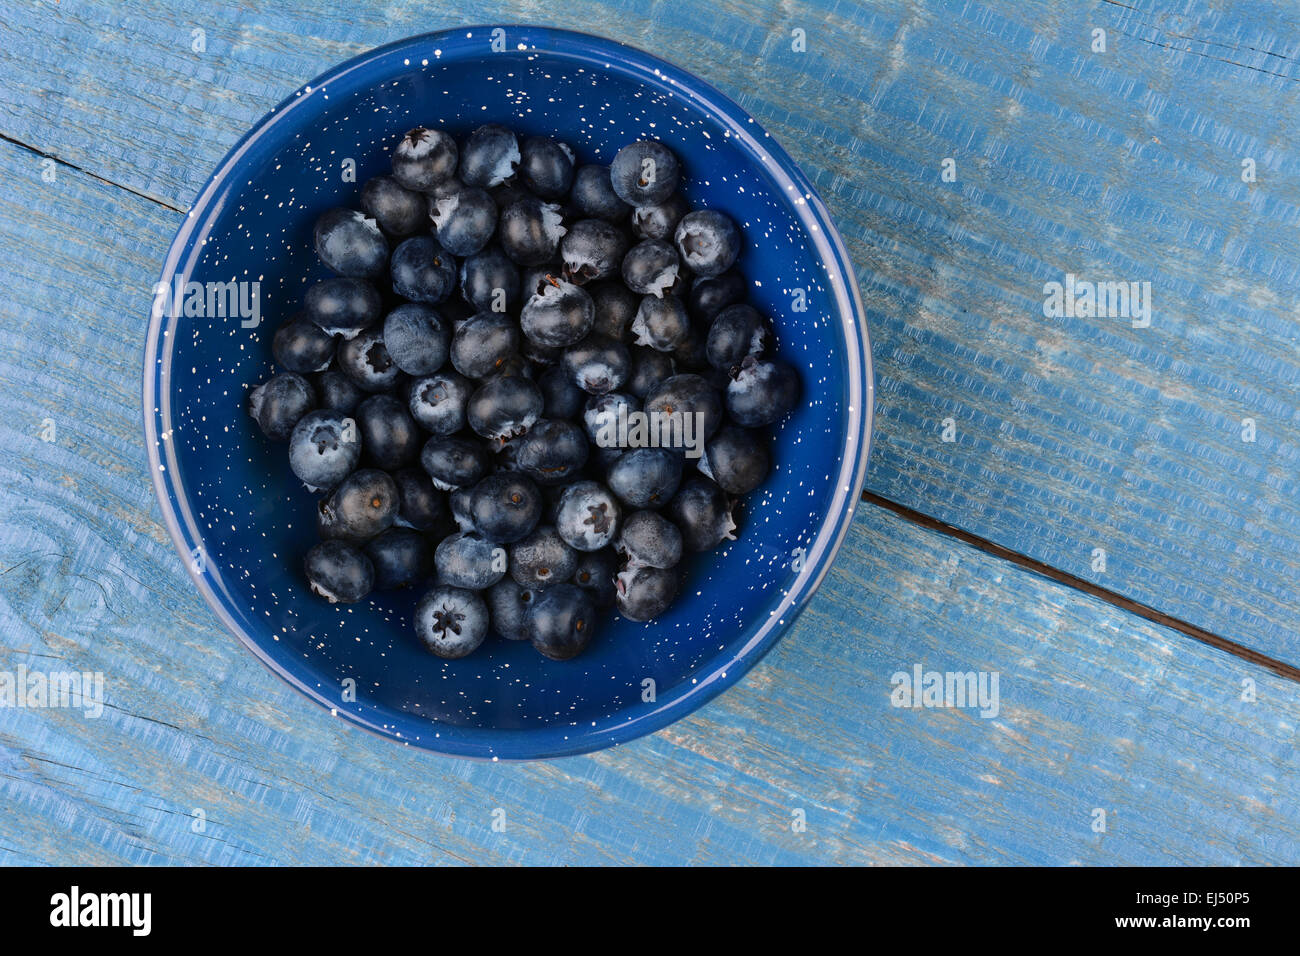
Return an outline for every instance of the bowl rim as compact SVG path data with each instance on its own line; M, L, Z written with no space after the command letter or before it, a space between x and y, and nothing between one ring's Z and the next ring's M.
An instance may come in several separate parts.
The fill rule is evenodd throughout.
M564 724L507 730L461 727L359 700L355 712L332 700L289 667L305 672L308 666L293 660L285 647L247 631L232 612L232 596L201 559L203 538L184 494L174 444L170 441L171 397L168 380L177 320L156 309L151 315L144 347L142 409L150 475L167 530L193 583L225 627L274 674L336 716L384 738L445 756L499 760L550 759L593 752L656 732L701 707L741 679L779 640L821 585L848 532L861 497L873 434L875 384L869 335L856 274L841 237L816 189L776 140L744 109L698 76L631 45L595 35L550 27L508 23L458 27L408 37L371 49L336 66L298 88L268 112L231 147L204 184L168 248L159 283L171 284L178 273L188 278L207 225L221 208L221 196L235 184L247 156L268 141L297 105L331 85L386 66L390 60L404 67L436 50L438 61L483 54L484 36L501 27L510 38L511 52L560 56L606 72L615 72L681 98L727 129L786 193L785 201L826 265L837 321L846 342L845 367L848 402L842 433L844 450L831 504L808 548L803 568L768 617L743 628L728 650L707 659L693 679L661 693L652 706L618 711L587 728Z

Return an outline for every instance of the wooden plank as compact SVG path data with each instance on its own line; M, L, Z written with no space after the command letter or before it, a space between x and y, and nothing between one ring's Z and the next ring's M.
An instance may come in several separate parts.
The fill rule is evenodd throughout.
M826 585L786 640L739 686L690 718L646 740L600 754L532 766L443 761L339 723L285 687L224 632L194 593L162 528L147 484L135 387L142 331L137 308L177 213L70 169L43 184L27 151L0 143L0 176L13 187L0 196L0 270L23 295L0 298L0 503L9 518L0 529L0 669L100 671L106 676L106 711L95 721L69 710L0 708L0 863L869 863L1300 863L1296 685L873 508L865 506ZM919 665L929 670L998 672L1000 714L987 720L966 709L899 709L890 705L891 676ZM119 252L105 259L101 243L110 223ZM1107 832L1092 831L1096 808L1106 811ZM58 427L53 443L39 438L46 418ZM1255 703L1240 699L1246 678L1254 681ZM497 808L505 811L506 832L491 829ZM791 829L800 809L808 829Z
M1293 478L1300 463L1300 327L1295 310L1300 280L1292 254L1300 205L1297 15L1287 4L1186 5L1039 2L1012 4L797 2L759 9L741 0L711 4L575 2L561 14L529 3L388 4L290 3L255 12L235 4L213 3L181 20L159 0L107 4L66 0L30 15L1 12L0 67L7 79L0 132L167 204L183 208L237 135L292 88L348 55L393 38L452 23L563 18L572 27L600 30L690 66L756 113L816 181L843 228L869 300L879 383L879 423L869 487L889 498L1276 657L1300 661L1300 618L1293 592L1300 566L1300 505ZM1151 282L1154 309L1148 329L1121 318L1044 318L1044 285L1068 274L1096 281ZM1096 28L1107 30L1107 53L1089 49ZM807 53L790 49L796 27L807 31ZM941 181L943 159L955 159L956 182ZM1255 161L1256 182L1241 182L1243 159ZM1255 441L1243 442L1243 420L1253 419ZM205 52L191 49L197 29L204 30ZM952 418L954 442L943 442L944 420Z

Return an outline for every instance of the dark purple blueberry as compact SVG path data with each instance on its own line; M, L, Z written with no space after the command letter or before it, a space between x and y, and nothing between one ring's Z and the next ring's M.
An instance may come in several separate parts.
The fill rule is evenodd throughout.
M359 211L338 207L327 210L317 218L314 229L315 249L322 262L332 271L341 276L356 278L374 278L382 275L387 265L389 248L377 222Z
M760 357L772 342L771 325L757 310L746 304L735 304L727 307L719 312L710 326L706 342L706 357L712 367L725 370L740 364L746 356Z
M533 198L524 198L505 208L500 215L498 238L505 253L515 262L524 266L542 265L552 260L557 254L560 242L566 231L562 223L562 215L558 206Z
M621 392L610 392L602 395L593 395L587 402L583 412L583 423L588 437L600 447L612 447L620 444L618 438L620 427L628 425L630 413L640 409L640 401L629 395Z
M683 459L679 452L666 448L641 447L628 450L609 466L606 480L612 492L628 507L639 509L662 507L672 499L682 481Z
M632 208L622 201L614 191L610 179L610 172L607 166L588 165L577 168L570 196L572 202L582 215L601 219L615 224L625 222Z
M361 279L338 277L317 282L307 290L303 302L304 311L309 319L328 334L349 338L377 323L382 313L382 297L374 286Z
M596 610L588 593L574 585L566 582L547 589L538 595L531 604L526 619L526 627L533 647L544 656L555 661L569 660L585 650L594 635L596 620Z
M411 384L408 406L413 418L424 428L437 436L445 436L453 434L466 426L466 405L475 387L472 383L454 371L445 370L434 375L418 379Z
M706 338L696 327L692 326L683 342L673 349L671 353L675 368L679 374L689 372L699 375L721 394L725 389L728 380L723 372L720 378L713 373L719 372L709 364L707 355Z
M549 419L569 419L578 415L584 406L587 395L571 381L565 369L558 364L544 369L536 380L543 397L543 406L542 417Z
M495 312L479 312L456 331L451 342L450 356L452 364L458 372L470 378L481 379L500 371L505 362L518 351L520 344L520 330L514 319L505 313Z
M323 330L308 318L305 313L299 313L281 325L275 333L272 342L272 354L277 364L291 372L306 373L323 371L329 367L335 352L335 337Z
M353 414L360 403L368 395L346 375L337 369L329 369L316 376L316 387L318 395L318 405L320 409L334 411L346 416Z
M434 487L430 478L420 467L399 469L392 476L398 490L399 502L397 522L421 531L438 531L444 528L450 516L445 494Z
M567 483L580 473L589 456L589 445L582 429L572 422L543 419L532 426L527 434L516 440L515 462L518 468L541 486L556 486Z
M436 549L434 560L439 584L479 591L488 588L501 579L507 570L508 556L506 550L476 532L459 532L443 539Z
M560 250L564 265L565 276L575 283L581 285L591 282L619 277L623 259L628 250L628 240L622 229L600 219L586 219L575 223L564 236L561 242Z
M518 172L521 180L535 195L545 199L557 199L569 191L574 177L574 155L570 147L547 137L533 136L523 141L520 150L521 158Z
M471 487L486 475L491 465L491 456L480 442L457 438L435 436L426 443L421 454L421 465L430 476L435 486L441 490L447 491Z
M509 574L521 586L532 588L544 588L570 579L579 564L579 554L564 541L552 525L539 525L530 533L509 547Z
M627 347L622 343L594 333L565 351L561 364L571 383L590 394L603 394L621 386L630 373L630 355Z
M794 408L798 400L799 382L797 374L791 366L779 360L761 361L749 356L731 374L731 379L726 392L726 411L735 423L747 427L757 427L776 423L788 415Z
M697 320L706 323L711 322L716 315L727 307L742 302L746 293L746 284L744 278L736 270L729 270L715 277L697 277L693 280L687 302L688 311Z
M674 236L674 241L679 255L687 267L698 276L710 277L720 275L734 265L740 251L740 235L732 218L716 210L706 209L687 213L677 226Z
M448 359L451 331L449 325L437 310L427 305L416 303L408 303L395 308L385 319L383 327L383 341L392 360L402 371L415 376L429 375L439 370Z
M687 478L669 503L667 514L681 531L684 544L688 550L697 552L711 550L726 540L734 540L735 523L732 516L732 505L727 495L713 481L697 476Z
M500 212L514 203L527 198L535 198L529 190L520 182L516 179L512 179L493 187L487 188Z
M377 469L359 469L346 477L333 491L320 508L322 525L332 530L331 537L361 540L372 538L392 526L398 514L399 500L397 487L390 475Z
M515 542L531 533L541 519L543 507L542 495L535 484L523 474L503 472L487 476L474 487L471 497L470 510L475 527L489 540L501 543Z
M511 577L506 576L486 591L486 601L490 611L492 627L505 639L515 641L527 640L526 619L527 612L532 602L541 591L521 585Z
M247 411L267 438L277 441L288 439L301 419L316 407L317 397L312 384L303 376L294 372L286 372L274 376L250 391Z
M405 403L393 395L382 394L369 397L359 405L354 416L361 433L364 459L375 467L390 471L412 464L418 457L425 439L423 434L410 415Z
M635 347L629 350L630 358L630 374L623 387L626 392L639 398L643 398L657 385L673 375L673 363L668 354L644 347Z
M319 543L308 551L304 560L304 570L312 592L332 603L354 603L363 599L370 593L374 585L375 570L370 559L356 547L343 541L333 540Z
M677 572L673 570L648 567L630 567L618 575L616 580L617 604L620 613L627 619L638 622L650 621L664 613L671 605L677 594L679 584Z
M580 287L561 279L552 279L540 294L533 295L525 304L520 315L520 323L523 333L529 340L546 347L564 347L574 344L586 336L594 324L594 305L589 295Z
M478 312L517 312L522 302L520 291L520 275L518 267L498 246L492 245L478 253L465 259L460 268L461 293L465 300Z
M374 586L376 590L393 590L420 583L428 578L433 568L432 551L424 535L417 531L406 528L392 527L367 542L364 547L364 551L374 567Z
M669 294L661 297L647 295L642 298L631 328L636 345L651 348L663 352L670 352L685 343L691 331L690 321L683 303L678 297Z
M403 297L414 302L437 304L445 300L455 287L457 275L454 257L429 236L417 236L404 241L394 250L391 265L391 277L394 291Z
M295 427L289 441L289 461L292 472L308 486L315 489L330 489L347 477L357 466L361 453L361 439L359 430L354 420L334 411L319 410L306 414Z
M539 420L543 407L543 398L536 384L523 375L500 375L487 380L473 392L466 407L467 423L476 433L489 440L500 441L523 435Z
M726 424L707 442L703 455L698 463L700 472L713 480L725 492L732 495L744 495L754 490L765 480L771 469L771 458L763 437L753 430Z
M635 210L632 219L632 230L639 239L658 239L672 242L676 227L691 208L681 193L675 193L662 203L654 206L641 207Z
M440 130L417 127L405 134L393 149L391 159L394 179L407 189L427 193L451 177L456 171L458 159L458 150L455 142L450 135Z
M595 313L594 330L610 338L626 343L630 342L631 336L630 328L640 303L640 297L627 288L620 280L602 283L595 283L586 287L592 299Z
M406 237L426 228L427 202L424 195L403 186L392 176L377 176L367 181L361 190L360 203L367 216L375 220L384 232L395 237Z
M613 606L615 599L615 578L617 570L617 562L614 552L610 549L602 549L597 551L580 553L577 568L572 577L572 583L586 591L597 608Z
M614 546L629 567L673 568L681 561L683 549L683 537L676 525L655 511L639 510L625 516L620 535Z
M618 534L621 509L617 500L605 485L592 481L581 481L569 486L562 492L556 514L556 529L567 544L579 551L594 551L610 545Z
M497 225L498 209L491 196L482 187L465 186L445 197L429 200L430 218L435 228L437 241L447 251L462 257L473 255L482 250L492 238Z
M673 376L654 388L646 397L644 410L657 416L693 416L691 421L683 421L683 434L693 436L696 441L706 440L714 434L721 425L723 416L723 401L718 391L699 375L687 373Z
M516 135L509 129L499 124L490 123L481 126L472 132L461 151L460 168L460 178L465 184L490 189L513 177L520 164L521 154Z
M621 271L625 283L634 293L661 297L672 288L677 281L680 265L678 254L672 245L663 240L647 239L637 244L628 251L622 262Z
M622 201L636 208L657 205L666 201L677 189L680 179L679 164L674 154L664 144L654 141L640 141L624 147L616 154L610 168L610 177L613 190Z
M415 631L428 650L440 658L449 659L463 658L478 648L487 636L489 625L489 612L481 597L470 590L440 585L428 591L417 604L414 616Z
M394 387L401 381L403 373L388 353L381 331L370 329L361 332L354 337L343 341L338 348L337 359L339 369L352 379L362 389L369 392L385 391Z

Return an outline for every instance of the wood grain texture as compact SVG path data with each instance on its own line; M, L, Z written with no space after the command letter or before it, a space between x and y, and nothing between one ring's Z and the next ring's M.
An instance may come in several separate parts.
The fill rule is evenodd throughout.
M648 739L592 756L529 766L436 759L343 725L283 685L227 635L195 595L164 533L146 479L135 382L143 333L139 304L178 213L68 168L45 184L29 151L0 144L0 248L25 250L4 265L11 295L0 300L0 503L7 517L0 544L0 669L103 671L107 684L105 713L93 721L74 711L0 709L0 863L297 864L366 863L1300 863L1297 734L1300 704L1294 685L874 508L863 508L832 575L787 639L739 686L690 718ZM940 671L997 671L1001 713L987 720L968 710L892 708L890 677L917 664ZM86 223L113 223L115 255L104 257L101 233ZM1091 830L1096 808L1107 811L1107 832ZM58 426L55 442L38 437L47 417ZM1241 700L1244 678L1254 680L1256 702ZM791 829L796 809L807 816L806 832ZM491 829L496 809L505 811L505 832Z
M848 241L869 301L880 394L872 491L1288 662L1300 662L1300 619L1293 587L1300 570L1300 398L1300 279L1293 259L1300 206L1297 13L1285 3L1190 4L881 2L691 3L385 3L209 4L194 12L160 0L66 1L0 11L0 66L9 93L0 103L0 133L179 209L241 132L288 92L342 58L403 35L460 23L530 21L601 31L690 66L752 111L784 143L825 195ZM1045 319L1043 285L1070 273L1096 281L1151 282L1154 307L1149 329L1123 319ZM807 31L807 53L790 49L794 28ZM943 159L956 161L956 182L941 181ZM1106 30L1106 53L1090 50L1097 28ZM1256 182L1242 182L1242 160L1255 161ZM1255 420L1256 441L1241 441L1246 418ZM941 441L946 418L954 419L955 442ZM205 52L193 51L193 30L204 30ZM1093 567L1096 548L1107 551L1105 571Z

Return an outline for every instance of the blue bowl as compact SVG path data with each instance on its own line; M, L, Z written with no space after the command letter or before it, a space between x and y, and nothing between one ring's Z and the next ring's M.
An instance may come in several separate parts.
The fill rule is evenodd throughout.
M260 282L261 323L155 308L147 340L144 375L145 428L151 469L166 524L200 592L231 631L275 673L334 713L380 734L444 754L493 759L532 759L590 752L655 731L686 715L740 679L776 642L818 587L847 531L863 483L871 432L873 389L869 344L853 270L823 202L779 145L744 111L697 77L636 49L576 32L516 26L468 28L410 38L353 59L306 85L272 111L234 146L203 189L169 250L161 282ZM803 404L773 435L774 475L742 505L738 541L692 560L682 596L666 615L646 625L611 616L587 653L568 663L549 662L525 644L493 639L465 660L441 661L422 649L409 624L416 594L382 593L354 606L330 606L310 594L302 578L301 557L314 541L314 498L289 473L284 445L266 442L245 412L247 388L272 374L270 339L280 321L298 309L306 285L326 275L311 249L312 221L328 206L356 204L360 182L388 169L388 150L406 129L421 124L443 127L460 137L489 120L508 124L523 134L552 134L574 146L581 161L607 163L620 146L640 138L660 138L681 158L690 202L721 209L741 224L746 247L738 265L751 283L751 302L775 320L780 354L802 371Z

